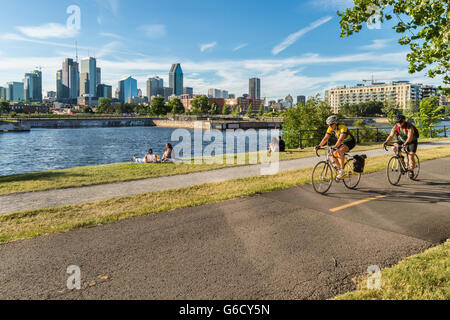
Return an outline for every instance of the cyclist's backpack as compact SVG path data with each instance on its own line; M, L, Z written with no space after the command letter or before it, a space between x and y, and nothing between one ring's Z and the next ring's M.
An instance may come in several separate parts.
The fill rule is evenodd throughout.
M363 173L364 171L365 165L365 161L367 158L367 156L365 155L355 155L354 158L354 169L353 167L354 172L359 173Z

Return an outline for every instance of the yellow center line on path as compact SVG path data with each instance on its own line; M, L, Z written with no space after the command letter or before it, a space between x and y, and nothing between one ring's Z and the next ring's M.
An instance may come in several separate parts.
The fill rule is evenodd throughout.
M335 212L351 207L361 204L376 200L388 197L385 195L382 196L373 197L366 199L357 201L332 209L330 209L330 212Z

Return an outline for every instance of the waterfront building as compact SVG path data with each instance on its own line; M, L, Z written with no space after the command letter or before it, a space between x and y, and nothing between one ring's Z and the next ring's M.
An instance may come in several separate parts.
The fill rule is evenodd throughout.
M422 99L427 98L433 96L437 96L438 94L438 88L434 86L428 85L422 85L421 87L422 95Z
M99 98L107 98L112 99L112 86L104 84L99 84L97 87L97 95L95 95Z
M195 94L184 94L180 96L180 99L185 109L190 111L192 110L192 106L191 104L192 100L203 95ZM223 108L223 107L225 103L225 99L221 98L216 98L208 97L208 103L211 107L214 103L220 107L218 108Z
M152 97L154 97L158 95L160 91L164 88L164 80L157 76L156 77L148 78L146 82L146 94L149 100L150 101Z
M119 101L124 103L128 101L129 98L137 97L138 95L137 82L138 81L130 76L126 76L120 80L118 84L119 92Z
M306 96L302 95L298 96L297 97L297 105L301 104L304 105L306 104Z
M95 97L97 92L96 93L97 87L97 76L101 71L97 70L97 62L95 58L92 57L82 58L81 65L80 88L80 96Z
M375 83L371 85L365 85L359 84L353 87L340 86L326 91L325 96L333 112L338 113L344 104L355 104L373 101L385 102L389 100L394 101L401 109L407 109L410 103L416 104L420 103L422 96L421 84L412 84L408 81L397 81L390 83Z
M6 94L7 96L6 100L15 102L19 102L24 101L24 83L22 82L11 82L7 83L7 87L8 86Z
M3 87L0 87L0 101L6 101L7 99L7 88Z
M260 100L261 98L261 80L258 78L253 78L249 80L249 96L250 98Z
M172 88L173 92L176 96L181 96L183 93L183 81L184 77L182 69L180 64L179 63L177 64L173 64L170 70L169 75L169 87Z
M246 112L250 104L252 105L252 112L254 113L258 113L260 108L261 104L265 105L265 100L248 98L249 97L238 97L240 98L224 99L224 100L227 105L228 106L232 109L237 106L241 109L241 112Z
M183 90L183 94L193 94L193 88L191 87L184 87Z
M42 102L42 72L37 70L34 70L34 71L30 73L26 73L23 81L24 83L24 97L26 101L35 102Z

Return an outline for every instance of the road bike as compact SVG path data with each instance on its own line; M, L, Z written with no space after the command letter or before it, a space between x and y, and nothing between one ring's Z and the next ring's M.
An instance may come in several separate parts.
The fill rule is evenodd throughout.
M397 144L391 145L384 145L384 150L389 151L387 147L390 146L396 146L396 152L394 156L389 160L387 168L387 175L389 183L394 186L398 186L402 176L408 173L411 180L417 180L420 172L420 160L416 153L415 156L415 167L413 171L409 171L409 158L407 155L408 153L405 146L401 146ZM402 155L402 151L406 153L406 156Z
M361 173L354 171L354 167L355 157L347 157L348 155L346 152L345 157L345 176L341 179L336 179L339 169L335 162L331 160L333 157L333 153L337 150L334 148L321 148L316 150L316 154L319 158L320 156L318 152L321 149L327 150L326 160L318 163L315 167L313 171L312 178L312 184L315 191L320 194L326 194L330 189L334 181L338 182L342 181L347 188L352 190L356 189L360 182L361 178Z

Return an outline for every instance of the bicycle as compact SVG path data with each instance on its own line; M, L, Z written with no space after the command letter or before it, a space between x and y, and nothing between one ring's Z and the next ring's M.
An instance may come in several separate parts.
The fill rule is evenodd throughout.
M333 156L333 152L337 150L334 148L321 148L316 150L316 154L319 158L320 156L318 152L321 149L327 150L326 160L318 163L315 167L312 174L312 184L315 191L320 194L326 194L331 187L334 181L338 182L343 181L345 187L352 190L356 189L360 182L362 174L354 171L354 157L346 158L345 163L345 174L343 178L339 179L335 178L338 174L339 169L335 163L331 159ZM344 154L346 156L349 154Z
M399 147L401 146L395 144L391 145L385 145L384 147L385 151L390 151L386 148L389 146L397 146L395 155L389 160L387 168L387 175L389 183L394 186L398 186L400 181L401 177L409 172L409 158L410 157L406 156L406 160L405 162L405 156L401 155L401 151L403 151L407 154L406 146ZM417 180L420 172L420 160L416 153L415 155L415 161L416 165L412 175L408 176L412 181Z

